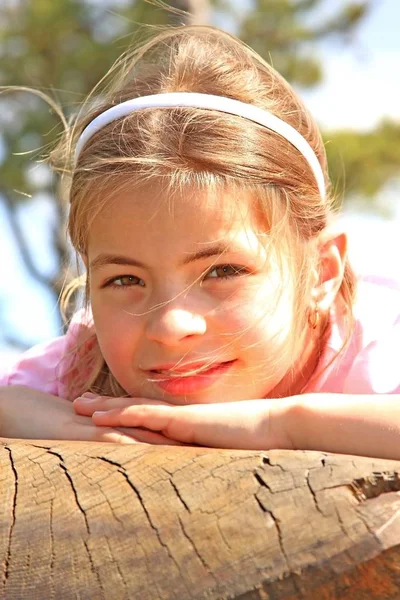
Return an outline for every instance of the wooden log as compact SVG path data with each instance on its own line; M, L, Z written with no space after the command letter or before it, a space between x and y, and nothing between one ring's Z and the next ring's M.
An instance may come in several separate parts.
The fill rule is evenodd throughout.
M3 564L0 597L4 600L42 600L53 599L228 600L278 600L313 599L317 600L398 599L400 595L400 462L306 452L276 451L261 452L229 451L187 447L127 446L99 443L1 440L0 451L0 556Z

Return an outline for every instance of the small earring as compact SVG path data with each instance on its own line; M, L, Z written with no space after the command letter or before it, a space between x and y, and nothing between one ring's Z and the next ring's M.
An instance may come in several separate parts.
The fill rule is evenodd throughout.
M317 328L320 321L320 314L319 310L318 303L316 303L314 309L314 310L310 307L308 310L308 316L307 314L308 323L311 329L315 330Z

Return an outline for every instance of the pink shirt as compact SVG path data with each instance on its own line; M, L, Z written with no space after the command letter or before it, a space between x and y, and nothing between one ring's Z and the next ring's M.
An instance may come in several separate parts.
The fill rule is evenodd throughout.
M364 278L359 283L357 298L354 307L355 325L350 342L342 354L337 355L344 338L343 324L333 314L331 331L329 340L321 358L319 367L326 365L336 356L326 370L306 388L304 392L322 392L356 394L400 394L400 286L397 282L374 276Z
M321 375L315 378L304 391L359 394L400 394L400 287L396 283L375 277L365 278L360 282L357 299L354 307L355 327L349 344L343 353L336 357L343 340L343 324L333 315L330 336L320 361L319 368L326 366L335 356L333 361ZM13 367L6 373L0 376L0 386L15 385L23 385L64 398L68 398L67 388L65 383L67 370L87 351L91 351L92 345L88 334L95 332L90 313L79 311L73 319L66 335L36 346L22 355ZM82 346L78 357L73 352L68 360L68 354L75 346L78 339L89 340ZM67 360L61 360L67 354Z
M0 386L16 385L30 387L59 397L73 400L78 395L81 388L79 376L84 377L88 373L77 370L75 366L82 360L83 356L92 350L94 345L93 341L94 327L91 313L82 309L75 314L70 323L67 334L35 346L21 355L15 364L4 374L0 373ZM74 381L77 393L72 393L67 387L67 375L69 381Z

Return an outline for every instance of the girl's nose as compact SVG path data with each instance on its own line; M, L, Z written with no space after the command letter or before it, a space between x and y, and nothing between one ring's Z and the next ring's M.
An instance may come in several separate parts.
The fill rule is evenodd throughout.
M203 316L184 309L165 306L165 308L157 309L149 315L149 320L147 326L147 336L150 340L155 341L168 346L173 346L179 344L186 338L198 335L203 335L206 331L206 321Z

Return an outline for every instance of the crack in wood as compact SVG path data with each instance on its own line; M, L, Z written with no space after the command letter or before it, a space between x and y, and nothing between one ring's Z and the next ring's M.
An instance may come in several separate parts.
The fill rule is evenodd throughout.
M105 444L69 447L39 440L40 445L29 442L32 451L20 454L21 442L10 446L4 458L4 482L8 500L4 505L3 550L3 585L0 589L1 599L18 587L16 598L23 597L31 582L40 560L33 545L41 520L40 534L49 538L41 585L47 586L44 596L50 600L59 596L65 582L59 572L64 566L63 553L71 552L72 573L68 571L73 598L87 592L93 599L109 596L127 597L135 586L133 597L148 596L159 600L248 598L318 598L323 586L345 582L357 570L367 598L373 598L377 577L370 583L365 568L366 558L372 557L372 574L386 546L398 544L398 511L393 515L400 502L400 475L395 464L330 455L269 451L265 453L240 453L240 459L248 462L231 467L239 458L222 453L191 455L189 450L178 459L174 452L164 457L150 450L145 461L137 463L137 455L129 448L126 455L105 450ZM57 519L66 517L62 509L68 501L73 511L73 518L79 522L79 546L70 549ZM128 534L123 520L115 527L108 509L121 510L120 489L127 509L133 520L128 524L133 539L114 544L108 532ZM241 531L247 522L266 534L265 547L254 543ZM228 509L230 500L246 520L235 522L236 515ZM35 538L29 538L32 505L38 520L33 523ZM136 564L147 579L137 581ZM311 520L313 527L303 532L305 519ZM335 587L335 598L339 598L343 588ZM82 460L85 455L88 466L82 473ZM22 551L20 536L28 542ZM198 502L197 493L205 497L205 502ZM108 578L113 570L115 581ZM102 509L90 510L100 504Z
M53 450L48 447L40 446L35 446L45 450L49 454L55 456L59 461L59 466L64 473L70 485L77 506L84 519L86 530L89 537L91 535L90 526L86 513L79 500L78 494L73 480L62 455ZM91 570L97 581L99 586L102 598L105 598L104 587L99 573L94 564L87 540L82 540L84 546L86 550L91 568Z
M44 481L45 479L48 484L50 489L51 487L54 491L54 486L52 481L51 478L48 477L42 465L37 460L29 458L30 457L25 457L37 467L41 470L43 477Z
M11 467L14 477L14 489L12 511L12 517L11 522L8 533L7 548L6 555L3 562L4 566L3 571L2 580L3 592L6 586L9 575L9 571L11 558L11 549L13 534L16 518L16 510L18 491L18 474L16 470L12 453L11 449L6 444L4 447L8 453Z
M348 489L360 505L370 499L376 498L384 494L394 492L400 492L400 473L392 472L377 472L366 478L363 477L354 479L350 481L330 485L326 485L318 491L327 490L343 489Z
M278 541L280 549L286 565L286 572L282 570L281 577L282 578L290 576L293 572L290 566L289 560L284 546L282 533L280 525L279 520L273 513L270 509L267 509L255 493L254 497L263 512L269 514L273 521L277 532ZM297 592L299 593L299 589L295 580L293 580L293 584L295 587Z
M217 519L216 522L217 527L222 540L227 548L228 548L230 552L232 552L232 548L228 541L227 540L224 534L220 524L220 519Z
M191 509L190 508L187 504L180 492L178 487L177 486L174 482L172 476L171 478L170 476L169 481L177 496L180 501L188 513L191 513Z
M122 465L111 460L106 457L97 456L97 458L104 461L117 467L117 472L119 472L124 478L137 497L143 510L147 520L150 526L155 533L158 540L160 544L166 551L169 557L175 565L179 574L181 571L180 566L172 554L167 543L163 540L159 531L157 527L153 522L151 518L142 496L140 492L130 478L126 470Z
M91 569L91 571L97 580L97 581L99 585L102 598L105 599L105 592L103 584L101 580L100 575L94 564L90 549L87 541L83 539L83 543L86 550L90 565Z
M55 556L54 541L53 520L54 502L53 498L50 502L50 521L49 525L50 533L50 598L53 599L55 598L54 579L54 572Z
M153 525L150 519L141 497L132 483L129 478L125 467L120 463L106 456L96 455L95 458L116 467L116 471L123 477L128 484L130 488L134 490L135 494L138 498L141 505L146 515L148 521L153 530L155 530L156 535L162 547L166 548L168 555L175 563L178 566L176 562L169 551L169 549L161 540L158 530ZM140 539L135 539L142 550L147 565L149 565L149 569L151 569L151 564L148 560L147 554L142 545ZM123 582L126 589L128 588L124 576L117 563L116 562L118 572ZM159 600L162 600L162 594L156 580L154 584ZM107 543L110 550L110 545ZM112 551L110 556L113 556ZM121 522L119 518L116 519Z
M103 456L97 456L98 459L117 467L117 471L123 475L127 482L133 490L138 498L145 513L148 521L150 525L155 532L158 539L162 547L166 549L168 555L175 564L180 573L180 566L172 555L168 546L162 539L157 527L153 523L143 499L139 491L130 479L126 470L121 464ZM177 518L184 537L189 541L190 545L206 571L212 578L216 585L218 582L213 573L212 570L199 551L194 542L187 532L179 515L177 515ZM170 472L164 468L162 469L169 475L167 480L175 491L177 497L184 507L186 512L192 514L190 508L186 503L177 486L173 480L172 476L175 472Z
M307 485L312 497L314 505L317 511L323 516L325 516L319 505L317 495L313 488L312 487L310 480L310 468L306 473L305 478Z
M286 473L287 472L283 466L279 463L275 463L271 461L271 460L268 456L264 455L262 458L262 463L271 467L275 467L279 468L282 472Z
M274 493L268 484L263 478L260 473L256 470L253 473L254 476L258 483L263 487L267 488L270 493L272 494Z
M123 584L125 594L127 591L129 594L129 589L123 573L120 567L118 560L116 560L113 551L113 549L108 540L104 540L108 548L112 561Z
M339 508L335 502L334 505L334 509L340 529L345 537L349 540L350 544L353 544L353 540L350 535L346 527L341 514ZM368 530L370 534L372 532ZM375 537L376 539L376 536L372 536Z
M68 468L65 464L64 459L62 455L54 451L47 447L47 453L56 457L59 459L59 465L62 470L65 474L66 477L70 484L70 486L74 496L76 504L84 519L85 524L88 535L90 535L90 528L88 520L86 513L79 500L77 491L74 484L73 480L68 470Z
M116 462L109 458L105 456L97 456L93 457L99 460L100 460L117 467L119 469L124 469L124 468L121 464Z
M397 472L391 472L388 471L384 472L373 472L371 476L354 479L352 483L355 488L357 489L362 500L366 500L374 498L386 493L395 492L400 491L400 474Z
M180 525L182 532L184 536L189 542L195 553L198 558L206 571L212 578L217 585L218 582L212 570L205 560L203 556L202 556L193 540L187 532L180 516L178 516L178 521Z
M279 546L286 565L287 571L280 574L282 578L297 574L298 575L300 571L292 569L284 544L282 531L279 519L274 515L273 511L267 508L260 499L256 492L254 496L262 511L269 514L273 521L277 532ZM271 494L269 486L267 484L257 471L254 471L253 474L256 480L261 486L267 488ZM296 578L292 578L292 582L298 598L304 598ZM286 472L282 466L277 464L271 464L269 457L263 456L263 463L272 466L278 466L284 472Z
M284 547L281 529L280 527L279 520L273 513L270 509L266 508L262 501L259 498L257 493L255 493L254 496L257 503L261 509L264 513L268 513L271 517L275 525L278 537L278 539L281 551L286 563L288 571L291 572L289 561ZM258 483L263 487L267 488L270 491L268 486L260 476L255 472L253 474Z
M373 529L369 523L367 518L359 511L357 511L357 513L364 524L367 530L376 541L379 545L382 548L382 544L374 529Z

